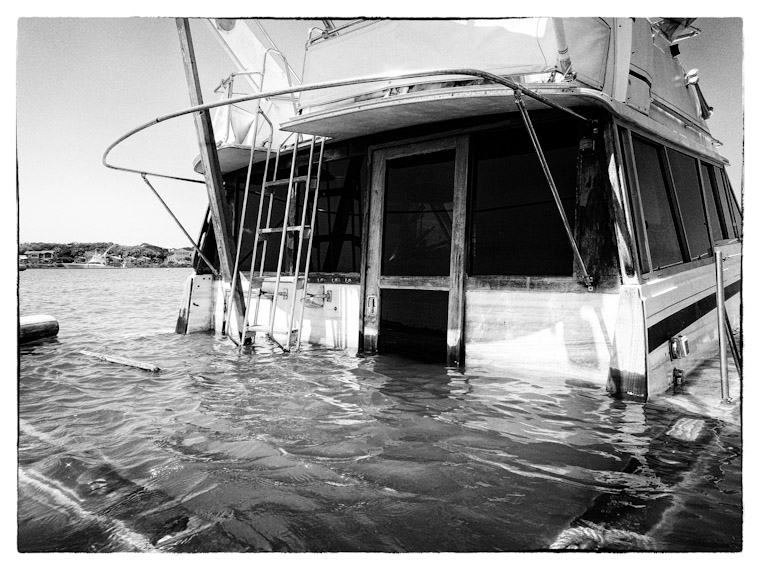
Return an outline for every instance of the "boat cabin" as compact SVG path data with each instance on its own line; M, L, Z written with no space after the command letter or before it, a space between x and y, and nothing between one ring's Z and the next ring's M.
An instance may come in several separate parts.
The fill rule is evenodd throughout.
M706 122L710 112L695 75L687 75L678 62L678 43L696 32L687 19L526 18L490 20L332 20L310 33L301 78L264 41L250 22L213 20L214 31L230 50L241 49L264 68L254 86L272 97L242 101L229 90L230 105L217 107L214 126L217 163L197 159L196 171L219 168L219 201L211 204L180 310L178 332L215 329L240 343L273 341L290 351L308 343L368 354L394 353L476 372L538 379L579 378L604 384L612 394L643 399L669 390L705 359L715 354L718 344L715 256L724 258L725 299L732 328L740 327L742 212Z

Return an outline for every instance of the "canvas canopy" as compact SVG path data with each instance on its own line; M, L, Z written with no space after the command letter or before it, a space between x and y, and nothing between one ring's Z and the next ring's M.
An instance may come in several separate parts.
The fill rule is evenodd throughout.
M577 80L599 89L604 84L611 30L607 22L599 18L521 18L482 20L389 20L367 21L347 29L342 34L312 43L306 51L303 83L325 82L357 77L450 68L474 68L501 75L522 75L545 74L561 68L559 49L564 42ZM408 84L409 80L350 86L303 93L300 100L301 108L308 111L316 107L340 100L352 99L362 94L393 86Z

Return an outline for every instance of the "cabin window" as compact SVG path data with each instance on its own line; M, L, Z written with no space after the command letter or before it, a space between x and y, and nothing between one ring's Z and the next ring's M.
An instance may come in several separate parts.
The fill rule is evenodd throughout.
M695 260L710 254L711 249L709 233L700 189L697 160L673 149L667 149L667 154L687 242L690 259Z
M730 239L736 237L736 234L729 202L725 184L720 170L718 169L715 174L716 182L723 218L727 232L727 238Z
M396 276L422 275L427 276L448 276L450 271L451 235L452 226L455 149L387 160L386 171L386 187L382 258L381 265L383 275Z
M535 151L524 128L520 127L506 131L474 135L472 141L474 178L473 183L472 224L470 258L470 275L524 275L569 276L573 274L573 254L560 215ZM573 226L575 213L578 144L579 136L577 126L563 121L535 126L568 219Z
M716 178L723 215L728 233L728 239L740 236L738 217L738 210L735 200L731 194L730 186L725 181L725 174L722 169L716 169Z
M245 228L240 253L239 270L248 273L251 266L251 256L253 249L253 235L256 225L261 195L261 173L252 175L245 215ZM225 176L225 187L228 193L233 222L232 233L235 237L233 243L237 244L237 237L242 218L246 184L246 170L242 170L230 175ZM278 245L267 249L264 271L272 271L276 270ZM277 225L284 212L284 198L277 197L272 210L272 225ZM257 250L256 270L259 270L263 243L260 243ZM264 223L262 218L262 228Z
M619 128L621 159L626 176L630 199L632 204L640 203L634 178L634 174L632 168L630 150L630 131L623 128ZM643 227L643 222L640 215L634 215L633 219L635 226L635 234L637 245L637 252L640 266L642 273L647 273L651 270L649 262L649 258L646 251L645 231Z
M743 233L743 217L739 200L734 192L726 171L722 169L722 172L729 201L731 212L733 213L737 237L741 237Z
M663 157L657 147L642 140L637 137L633 137L633 147L635 162L635 168L638 179L639 192L644 218L645 230L647 235L652 266L653 270L683 262L683 256L680 247L673 209L664 174Z
M345 273L360 272L362 218L361 213L361 189L366 176L365 157L360 156L332 161L324 163L320 177L320 186L310 271L317 272L340 272Z
M713 242L725 239L724 231L716 201L716 188L714 168L702 162L701 166L705 200L710 221L711 231L711 235Z

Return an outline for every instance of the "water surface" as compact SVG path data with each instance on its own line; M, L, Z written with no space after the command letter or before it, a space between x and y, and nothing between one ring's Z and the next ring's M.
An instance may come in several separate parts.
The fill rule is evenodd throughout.
M741 438L737 406L717 415L697 404L686 405L688 394L646 405L612 400L600 385L565 379L486 378L393 357L363 358L309 346L301 354L285 355L263 345L241 349L212 334L176 335L173 330L187 269L132 269L105 271L37 270L20 273L20 314L51 314L60 321L60 336L19 349L18 550L25 552L223 551L346 552L478 552L547 550L553 543L578 546L581 534L608 540L602 548L689 551L734 551L742 549ZM157 374L82 355L82 350L131 358L161 367Z

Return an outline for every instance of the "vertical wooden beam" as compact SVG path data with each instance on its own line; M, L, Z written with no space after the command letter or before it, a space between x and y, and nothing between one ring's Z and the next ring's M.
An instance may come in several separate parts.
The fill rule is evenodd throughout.
M231 228L231 218L226 196L224 191L222 175L215 144L212 124L209 111L205 110L194 114L194 117L205 181L209 197L210 209L213 224L220 264L220 271L224 280L230 283L234 265L234 239ZM177 18L176 22L184 66L187 79L191 105L203 105L202 95L188 18ZM237 326L239 331L242 326L242 321L244 302L240 281L236 279L236 289L231 296L231 305L228 309L235 314L236 320L233 326ZM228 327L232 324L227 317Z
M468 174L468 140L466 136L457 138L456 147L454 184L454 200L452 218L452 224L449 291L448 307L447 346L447 366L460 367L464 365L465 348L464 343L465 280L467 243L466 236Z
M365 226L366 236L366 249L362 259L363 269L363 320L362 324L363 338L363 351L367 354L374 354L378 348L378 339L380 324L380 293L379 282L382 253L383 226L386 168L387 153L384 149L369 153L372 158L372 171L369 194L368 209Z

